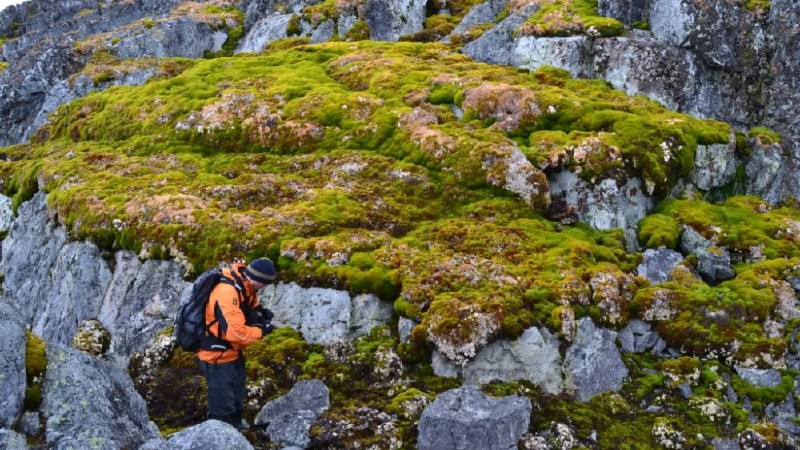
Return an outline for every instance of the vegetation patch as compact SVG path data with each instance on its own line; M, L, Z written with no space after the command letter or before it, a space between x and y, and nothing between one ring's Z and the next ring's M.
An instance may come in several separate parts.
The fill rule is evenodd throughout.
M25 411L36 411L41 403L42 397L42 385L44 380L47 363L46 352L46 344L44 340L29 331L25 331L27 336L25 355L25 364L27 388L25 394L24 401Z
M516 32L520 35L525 36L547 37L558 36L568 36L578 34L584 34L591 37L608 37L621 35L624 31L624 25L616 19L600 16L597 10L597 0L515 0L508 6L511 10L527 8L534 6L539 7Z

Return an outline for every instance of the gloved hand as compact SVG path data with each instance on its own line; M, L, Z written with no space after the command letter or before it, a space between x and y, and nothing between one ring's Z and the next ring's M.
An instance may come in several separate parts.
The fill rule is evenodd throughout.
M262 330L262 336L265 336L272 332L274 328L269 320L263 322L259 325Z
M259 325L262 321L261 316L257 310L250 310L245 312L245 325L255 326Z
M273 319L274 315L271 310L261 305L260 305L256 307L256 311L261 315L262 320L270 321Z

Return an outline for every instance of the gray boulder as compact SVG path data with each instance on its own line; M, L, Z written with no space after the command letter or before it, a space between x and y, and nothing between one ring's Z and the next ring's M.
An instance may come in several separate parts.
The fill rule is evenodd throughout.
M464 33L470 28L476 25L494 22L498 15L503 11L509 0L489 0L471 8L458 25L454 29L450 35L460 34Z
M11 430L7 429L0 429L0 448L7 450L27 450L28 448L27 442L24 436Z
M250 450L254 448L241 433L229 424L215 420L208 420L199 424L180 431L169 436L168 440L154 439L147 442L138 450L193 450L202 448L224 450Z
M597 394L608 391L615 391L621 389L624 378L628 375L628 371L615 344L616 333L610 330L597 328L589 317L579 320L577 332L574 342L567 350L564 365L566 376L566 387L568 391L573 391L577 399L583 402L587 401Z
M729 183L734 178L737 162L735 156L735 137L731 136L729 142L725 144L702 145L698 145L695 156L695 162L691 177L696 186L700 189L706 191L716 188L722 187Z
M50 448L97 448L104 449L137 448L149 440L160 436L158 429L149 419L147 405L135 389L127 373L113 365L77 351L55 345L47 345L48 364L43 387L43 400L40 410L46 422L46 438Z
M674 46L681 46L686 45L690 34L694 26L697 13L696 9L691 1L677 0L665 0L653 2L649 14L652 34L661 42Z
M0 302L0 340L3 344L0 348L0 396L3 400L0 404L0 428L9 428L22 413L26 386L26 348L27 338L23 324L18 320L19 312L7 304Z
M648 249L644 252L642 262L636 269L638 275L647 279L654 285L667 281L671 272L684 258L680 253L670 249L661 248L659 249Z
M750 157L745 164L745 172L747 176L746 194L758 196L763 198L771 203L776 203L782 199L778 196L781 188L779 182L782 178L782 172L786 163L781 146L776 144L764 146L756 144Z
M329 392L327 388L321 380L302 380L297 382L287 394L264 405L253 422L257 425L267 425L267 431L272 441L285 446L295 445L301 447L307 447L310 442L309 431L316 418L330 407Z
M11 207L11 199L4 195L0 194L0 232L4 232L8 231L12 224L15 218L13 211Z
M797 422L797 414L794 396L790 391L783 402L776 404L769 404L765 409L765 416L769 419L784 431L795 436L800 436L800 426Z
M624 185L620 186L615 179L604 179L594 185L590 185L582 180L575 174L569 171L560 171L555 173L548 175L552 204L560 204L569 209L573 209L577 215L578 220L586 223L597 229L622 228L625 234L626 244L629 250L635 250L638 246L636 235L638 222L652 210L653 202L651 198L645 194L639 178L632 178Z
M667 344L649 324L637 319L632 319L626 326L619 331L617 338L623 351L631 353L641 353L646 351L650 351L657 355L664 354Z
M310 43L318 43L325 42L329 40L333 37L335 30L335 25L334 21L329 19L323 22L315 29L313 31L310 36Z
M111 52L121 58L164 57L175 57L198 58L202 57L205 51L219 51L227 39L227 33L223 30L218 30L210 24L187 17L180 17L170 20L156 21L151 28L144 32L137 28L130 28L113 35L119 41L111 46Z
M633 22L638 21L645 21L648 12L647 7L650 2L647 0L627 0L623 1L617 0L598 0L598 11L600 15L617 19L624 23L629 25Z
M561 356L558 349L559 345L559 339L550 333L546 328L540 329L533 327L526 330L517 340L509 341L504 339L496 341L486 347L479 352L475 359L465 365L462 372L463 379L466 383L477 384L485 384L495 380L507 381L520 380L528 380L542 387L544 391L550 394L558 394L562 391L561 368Z
M330 289L316 288L305 289L294 283L268 286L262 293L262 302L276 314L272 322L277 326L289 326L301 332L307 341L313 343L328 343L336 341L353 339L367 334L373 326L386 323L391 317L393 307L387 302L383 302L374 295L361 295L351 298L348 292Z
M526 20L524 16L513 14L500 22L493 28L482 35L477 39L464 46L460 51L476 60L493 64L502 64L509 65L513 62L514 48L514 36L516 29L520 27Z
M426 0L366 0L364 7L364 19L370 30L370 36L371 40L397 42L401 36L409 35L421 31L424 26Z
M3 245L3 253L0 268L6 275L3 296L6 302L17 305L26 321L33 324L33 332L50 342L65 344L70 343L81 321L97 317L105 293L111 280L111 272L96 246L88 243L68 243L65 231L53 222L46 207L44 194L40 193L20 207L18 220L14 222Z
M534 71L545 65L557 67L569 71L572 76L584 78L591 77L593 73L591 54L591 46L586 36L577 36L562 38L539 38L532 36L524 36L516 39L513 49L511 64L518 67Z
M268 43L277 40L282 39L287 37L287 28L293 14L277 14L262 18L252 26L235 50L236 54L240 53L251 52L258 53L262 52Z
M410 342L411 338L411 334L414 328L418 323L412 320L402 317L398 318L398 335L401 342Z
M737 373L742 379L755 386L762 387L774 387L781 383L781 374L775 369L765 369L747 368L739 366L733 366Z
M482 393L479 387L472 385L466 385L462 387L442 393L423 412L419 421L418 449L424 450L467 449L500 450L517 449L517 444L521 437L528 429L532 407L530 400L516 395L497 399L489 397Z
M133 252L121 251L115 254L115 271L99 312L98 319L112 334L110 353L124 366L131 354L142 350L152 343L155 334L172 324L182 298L187 297L191 291L191 283L183 281L183 266L173 261L164 261L148 260L142 263Z
M727 250L717 247L710 241L701 235L691 227L683 226L680 239L680 249L684 255L696 254L697 258L697 270L702 277L711 282L717 282L733 278L734 274L731 264L731 260L730 255Z

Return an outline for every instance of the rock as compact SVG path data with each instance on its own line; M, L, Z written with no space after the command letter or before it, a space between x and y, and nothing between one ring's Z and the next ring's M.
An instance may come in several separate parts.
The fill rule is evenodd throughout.
M333 37L335 25L333 21L329 19L321 23L312 33L310 37L310 43L318 43L325 42L329 40Z
M33 324L33 332L50 342L70 344L80 321L97 317L103 296L111 281L111 273L97 246L87 243L67 243L66 233L50 219L44 194L40 193L20 207L18 220L14 222L3 245L1 269L6 276L3 293L5 301L18 306L26 322Z
M375 325L388 322L394 308L389 303L385 304L374 295L361 295L351 299L347 292L330 289L316 288L305 289L294 283L268 286L262 293L261 301L276 314L272 323L279 327L288 325L301 332L306 340L311 343L328 343L339 340L346 340L365 335Z
M171 20L156 21L147 33L135 28L115 33L113 37L119 39L118 43L112 45L112 53L121 58L170 57L201 58L206 51L214 52L219 51L227 39L227 33L223 30L216 29L212 24L198 21L188 17L179 17Z
M666 418L660 417L655 419L655 421L651 432L656 442L661 448L674 449L682 449L684 444L686 443L686 438L684 434L673 427Z
M452 31L451 35L461 34L465 32L470 28L476 25L494 22L498 15L503 11L509 0L489 0L471 8L461 21Z
M623 351L630 352L641 353L649 350L656 355L662 354L666 347L666 342L654 331L650 325L643 321L636 319L631 319L627 325L619 331L617 338Z
M330 407L329 393L327 388L321 380L301 380L284 396L267 403L256 416L254 424L259 425L266 425L270 440L284 446L296 445L302 447L307 447L310 442L309 432L314 421L325 411Z
M770 145L762 145L758 142L755 142L752 154L745 164L745 174L747 175L746 190L746 194L751 195L758 196L772 203L776 203L781 200L780 193L780 181L783 177L781 172L784 170L785 159L780 145L776 144Z
M156 333L171 325L182 300L190 295L192 284L183 280L183 268L178 262L150 260L141 263L136 255L126 250L115 253L115 269L110 286L103 300L98 319L112 334L110 352L118 363L125 367L131 354L142 350L152 343Z
M127 373L113 365L77 351L55 345L47 345L48 364L43 389L43 400L40 410L46 422L46 438L49 446L56 448L137 448L149 440L160 436L157 428L149 419L147 406L135 389Z
M568 171L559 171L548 176L552 205L561 202L569 209L574 209L578 219L597 229L623 228L625 234L626 246L631 250L639 247L636 235L638 222L647 215L654 205L652 199L645 194L641 186L641 181L635 177L622 186L618 186L617 180L609 179L600 180L596 185L591 185L579 179L577 175Z
M27 450L28 446L26 440L24 436L11 430L5 429L0 429L0 448L7 450Z
M800 435L800 425L796 422L797 414L793 393L788 393L785 399L782 403L776 404L769 404L765 409L765 416L771 421L777 425L785 432L791 435L796 436Z
M374 442L382 448L390 450L398 450L403 448L403 436L397 422L396 417L379 410L367 407L361 407L349 411L344 415L333 417L322 417L317 420L313 439L310 445L311 448L329 449L336 448L360 448L364 442Z
M653 284L658 284L669 280L669 275L679 262L683 260L683 256L676 251L664 248L658 249L647 249L643 255L643 260L636 270L638 275L648 279Z
M264 50L266 45L273 41L287 37L287 28L293 14L279 14L268 16L261 19L252 26L235 50L236 54L248 52L260 53Z
M628 25L637 21L645 21L648 11L646 6L650 3L646 0L618 1L620 0L598 0L598 11L601 16L614 18Z
M513 14L498 23L495 27L485 33L478 38L462 47L461 52L476 60L493 64L502 64L509 65L513 62L514 48L514 37L515 31L527 20L522 16Z
M11 199L4 195L0 194L0 234L9 230L15 218L14 213L11 207Z
M796 292L788 282L784 281L772 281L772 288L777 300L777 305L775 309L778 316L784 320L787 321L800 317L800 309L798 309L798 301Z
M426 0L367 0L364 4L364 19L370 30L370 36L371 40L397 42L400 37L418 32L424 28Z
M792 288L796 293L800 293L800 277L790 277L786 280Z
M727 251L717 247L712 247L708 249L701 249L695 252L698 261L697 266L698 273L705 279L712 283L727 280L733 278L735 274L731 266L731 261L730 256Z
M78 330L72 341L72 347L78 350L89 354L93 356L101 356L106 353L110 345L111 335L97 320L85 320L80 323Z
M3 400L0 404L0 428L7 428L12 426L23 411L25 393L27 385L26 370L26 351L27 337L23 326L18 317L19 313L9 305L0 302L0 340L3 344L0 348L0 396Z
M673 46L682 46L687 44L689 35L695 23L697 12L692 2L681 0L664 0L666 1L653 2L649 14L652 34L660 41Z
M431 356L431 364L435 375L441 377L459 377L461 374L461 366L454 364L449 360L440 352L434 349Z
M229 424L216 420L208 420L197 425L182 430L171 435L167 441L159 440L150 440L138 450L192 450L202 448L225 450L250 450L254 448L241 433Z
M573 392L579 401L586 402L595 395L604 392L620 389L624 378L628 375L628 370L622 361L620 354L614 342L616 338L616 333L606 329L597 329L590 318L584 318L578 321L578 329L574 342L567 350L564 363L564 370L566 374L566 390Z
M517 448L517 443L528 428L532 406L530 400L516 395L497 399L489 397L482 393L478 387L473 385L466 385L462 387L442 393L423 412L419 421L418 449L423 450L470 448L492 450L497 449L508 450Z
M410 342L411 338L411 333L413 329L418 323L412 320L402 317L398 318L398 335L401 342Z
M522 335L516 340L510 341L504 339L496 341L486 347L479 352L475 359L464 366L462 374L465 382L473 384L486 384L494 380L508 381L521 380L527 380L542 387L544 391L550 394L559 394L563 388L561 377L561 357L558 350L559 344L558 338L550 333L546 328L540 329L533 327L524 331Z
M714 450L740 450L740 447L738 441L732 439L728 439L714 438L711 443Z
M584 36L578 36L562 38L550 37L539 38L532 36L524 36L516 39L511 58L511 65L534 71L545 65L557 67L568 71L575 78L584 78L591 77L593 73L590 51L591 47L587 42L588 38Z
M747 368L739 366L733 366L737 373L742 379L755 386L762 387L774 387L781 383L781 374L775 369L763 369Z
M41 422L41 418L38 412L25 412L19 422L19 431L27 436L34 438L39 438L42 436L43 426Z
M729 183L734 177L736 168L735 147L735 137L731 136L727 144L698 145L695 155L695 164L691 176L692 180L699 189L706 191L716 188L722 187Z

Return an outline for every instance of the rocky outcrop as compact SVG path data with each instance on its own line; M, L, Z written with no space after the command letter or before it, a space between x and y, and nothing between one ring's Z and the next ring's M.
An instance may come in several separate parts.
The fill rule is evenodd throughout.
M267 431L271 441L284 446L290 446L307 447L310 443L309 431L316 418L330 407L329 393L327 388L321 380L304 380L297 382L293 388L285 395L264 405L255 420L255 425L267 425Z
M636 229L639 220L646 216L653 207L653 200L643 192L641 181L636 178L630 180L621 187L615 179L606 179L592 185L580 179L574 173L567 171L559 171L548 176L551 196L551 209L559 208L558 214L564 214L561 210L574 212L579 220L599 229L622 228L625 234L627 247L632 250L637 248Z
M213 420L208 420L199 424L182 430L169 436L168 440L154 439L145 443L139 450L186 450L202 448L211 448L221 450L250 450L254 448L241 433L232 426L224 422Z
M730 255L726 249L718 247L689 226L684 226L681 233L680 248L683 254L686 256L694 254L697 258L697 270L702 277L712 283L723 281L734 277L734 273L731 263L731 259Z
M183 280L183 266L173 261L161 261L149 260L141 262L135 254L122 250L114 255L115 267L113 279L104 297L97 319L111 332L112 338L110 352L118 357L121 363L125 362L130 355L147 347L153 340L155 334L172 324L181 301L190 295L192 284Z
M37 194L32 200L23 204L19 210L19 216L12 226L3 244L3 253L0 268L5 275L3 295L4 300L20 308L25 322L33 324L33 332L51 342L65 344L70 343L81 321L98 317L103 296L111 281L111 272L96 246L86 243L68 243L65 231L56 225L48 214L44 194Z
M0 340L3 344L0 348L0 396L3 400L0 404L0 428L10 427L16 420L22 412L26 386L26 344L27 340L24 325L19 319L19 312L9 305L0 301Z
M528 428L532 406L529 399L516 396L512 396L496 399L486 396L476 385L466 385L460 388L441 393L423 412L419 421L418 449L423 450L441 450L459 448L477 448L489 450L505 450L516 449L518 441Z
M149 419L146 403L135 390L129 376L118 367L80 352L55 345L47 345L48 364L43 389L43 402L40 410L46 422L46 438L49 446L56 448L135 448L160 435L156 426Z
M313 343L327 343L339 340L349 340L359 336L366 335L373 326L388 322L393 311L393 305L382 301L374 295L362 295L352 297L345 291L317 288L305 289L294 283L269 286L263 291L262 302L276 314L272 322L277 326L289 326L301 332L307 341Z
M277 14L264 17L255 23L237 47L235 54L249 52L258 53L264 50L267 44L270 42L287 37L287 30L289 23L294 14Z
M617 333L606 329L597 328L590 318L584 318L578 321L577 333L573 344L568 348L564 361L566 376L566 387L568 391L573 392L576 398L581 401L587 401L595 395L603 392L619 390L624 379L628 374L628 369L624 364L615 343Z
M409 35L422 30L424 25L426 0L366 0L364 7L364 19L370 30L370 39L381 41L397 41L402 36Z

